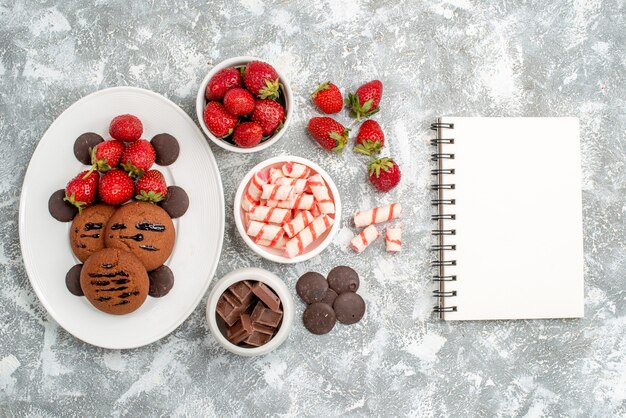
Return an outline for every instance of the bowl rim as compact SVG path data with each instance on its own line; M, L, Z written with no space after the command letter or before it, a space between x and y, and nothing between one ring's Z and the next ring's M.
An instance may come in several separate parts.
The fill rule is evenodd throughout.
M235 354L248 357L264 355L279 347L287 338L293 325L295 312L295 303L291 294L285 283L276 274L264 269L253 267L248 267L234 270L224 276L215 283L207 299L206 310L206 316L210 331L213 336L220 345L227 350ZM261 346L252 348L240 347L228 341L218 327L216 317L216 309L219 298L225 290L233 284L244 280L259 281L268 285L277 295L281 301L283 309L283 316L282 323L278 331L269 342Z
M318 255L328 247L338 232L340 226L342 206L340 196L337 188L334 182L328 173L317 164L307 159L301 157L290 155L285 156L278 156L267 159L256 165L244 176L237 189L234 200L233 211L236 226L240 236L247 245L251 249L257 254L264 258L278 263L287 264L299 263L310 259ZM260 246L253 242L246 232L241 219L241 200L244 193L244 189L256 172L270 165L282 162L294 162L306 165L320 174L327 184L331 191L334 199L335 207L334 222L327 237L314 249L298 256L291 258L274 254L265 250Z
M206 87L210 79L219 71L228 67L246 64L252 61L260 61L269 63L269 61L258 57L250 56L237 56L222 61L212 67L206 74L201 83L196 96L196 116L200 127L203 133L216 145L226 150L238 153L248 154L263 150L269 147L278 141L283 136L290 124L293 111L293 93L289 81L279 69L273 66L277 73L283 88L283 93L285 97L285 117L283 123L283 127L269 139L254 147L250 148L244 148L238 147L218 138L209 131L204 122L203 116L205 104L205 93Z

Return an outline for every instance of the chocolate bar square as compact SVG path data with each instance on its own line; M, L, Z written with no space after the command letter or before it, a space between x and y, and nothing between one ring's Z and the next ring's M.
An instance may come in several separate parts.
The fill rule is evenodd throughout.
M226 336L229 341L234 344L239 344L244 340L249 337L252 332L252 324L250 318L250 316L246 314L242 314L237 322L232 326L226 328Z
M276 294L267 286L263 282L258 282L253 285L251 290L268 308L276 312L280 311L280 300Z
M251 303L255 296L251 290L252 285L244 281L240 281L231 285L228 289L232 294L240 303L242 305L248 307Z
M216 310L218 314L225 322L228 326L232 326L239 318L241 311L241 303L235 298L226 290L219 299L217 305Z
M245 343L256 347L261 346L265 344L270 341L273 336L275 331L273 328L258 324L252 323L252 331L250 335L245 339Z
M258 324L264 325L269 327L276 328L279 324L282 318L283 314L281 310L277 311L273 311L265 307L265 305L261 302L257 302L251 315L251 319L253 323Z

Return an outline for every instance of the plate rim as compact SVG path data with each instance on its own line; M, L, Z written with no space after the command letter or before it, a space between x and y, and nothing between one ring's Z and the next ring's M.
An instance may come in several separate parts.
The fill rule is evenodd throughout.
M145 346L160 340L170 334L186 321L204 298L216 273L222 255L225 227L226 212L223 185L217 161L203 133L191 117L178 105L163 95L147 89L131 86L116 86L95 91L76 100L55 118L40 138L29 160L21 186L18 216L18 224L21 256L25 271L31 286L40 302L53 320L69 334L81 341L97 347L108 349L131 349ZM70 331L61 323L53 313L54 311L40 289L34 282L31 269L25 258L25 206L25 192L27 188L27 180L32 169L32 161L42 142L49 132L58 122L61 117L83 101L94 97L113 93L118 91L142 94L146 94L164 102L172 107L186 119L197 133L199 137L204 139L201 146L207 151L207 156L212 163L213 169L219 188L218 192L221 199L221 209L222 215L219 220L220 237L217 248L217 259L207 277L205 283L197 298L173 325L155 334L155 336L132 344L106 344L89 341Z

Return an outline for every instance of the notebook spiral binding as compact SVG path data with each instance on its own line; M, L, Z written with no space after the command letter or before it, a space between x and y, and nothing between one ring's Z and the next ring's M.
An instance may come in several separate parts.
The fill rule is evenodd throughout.
M455 220L457 215L450 212L450 206L456 205L455 199L445 198L446 191L455 189L455 184L450 182L449 176L444 184L444 176L454 175L456 170L443 164L455 159L455 153L443 152L443 145L454 145L454 138L443 138L443 132L447 129L454 129L454 124L439 121L431 124L430 129L436 132L436 138L429 140L435 151L431 156L431 160L436 163L436 168L430 171L435 178L435 182L431 186L431 190L435 192L435 198L431 200L432 205L436 207L436 213L432 215L431 219L436 222L436 226L432 231L432 235L436 237L437 243L430 248L436 254L436 258L430 265L436 270L431 280L438 284L438 288L432 292L437 301L433 310L442 320L446 312L457 312L457 306L452 303L447 303L447 299L457 296L457 290L445 290L445 283L456 281L457 277L453 274L446 274L446 267L456 266L456 260L446 258L446 252L456 250L456 245L445 243L446 237L456 235L456 230L446 226L446 221Z

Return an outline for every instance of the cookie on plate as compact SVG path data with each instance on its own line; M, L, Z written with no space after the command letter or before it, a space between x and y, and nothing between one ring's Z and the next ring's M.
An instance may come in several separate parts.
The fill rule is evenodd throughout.
M140 260L129 252L112 248L105 248L90 256L85 262L80 273L80 286L85 296L93 306L102 311L111 314L120 315L132 312L139 308L147 298L150 284L147 272Z
M80 261L84 262L89 256L105 247L104 233L107 222L116 210L116 207L104 204L96 204L83 210L75 216L70 229L70 244L73 252Z
M175 239L175 230L171 219L165 210L154 204L146 202L131 202L119 208L110 219L107 225L105 233L105 246L111 248L116 248L128 251L135 255L144 265L147 271L151 271L164 264L172 251Z

